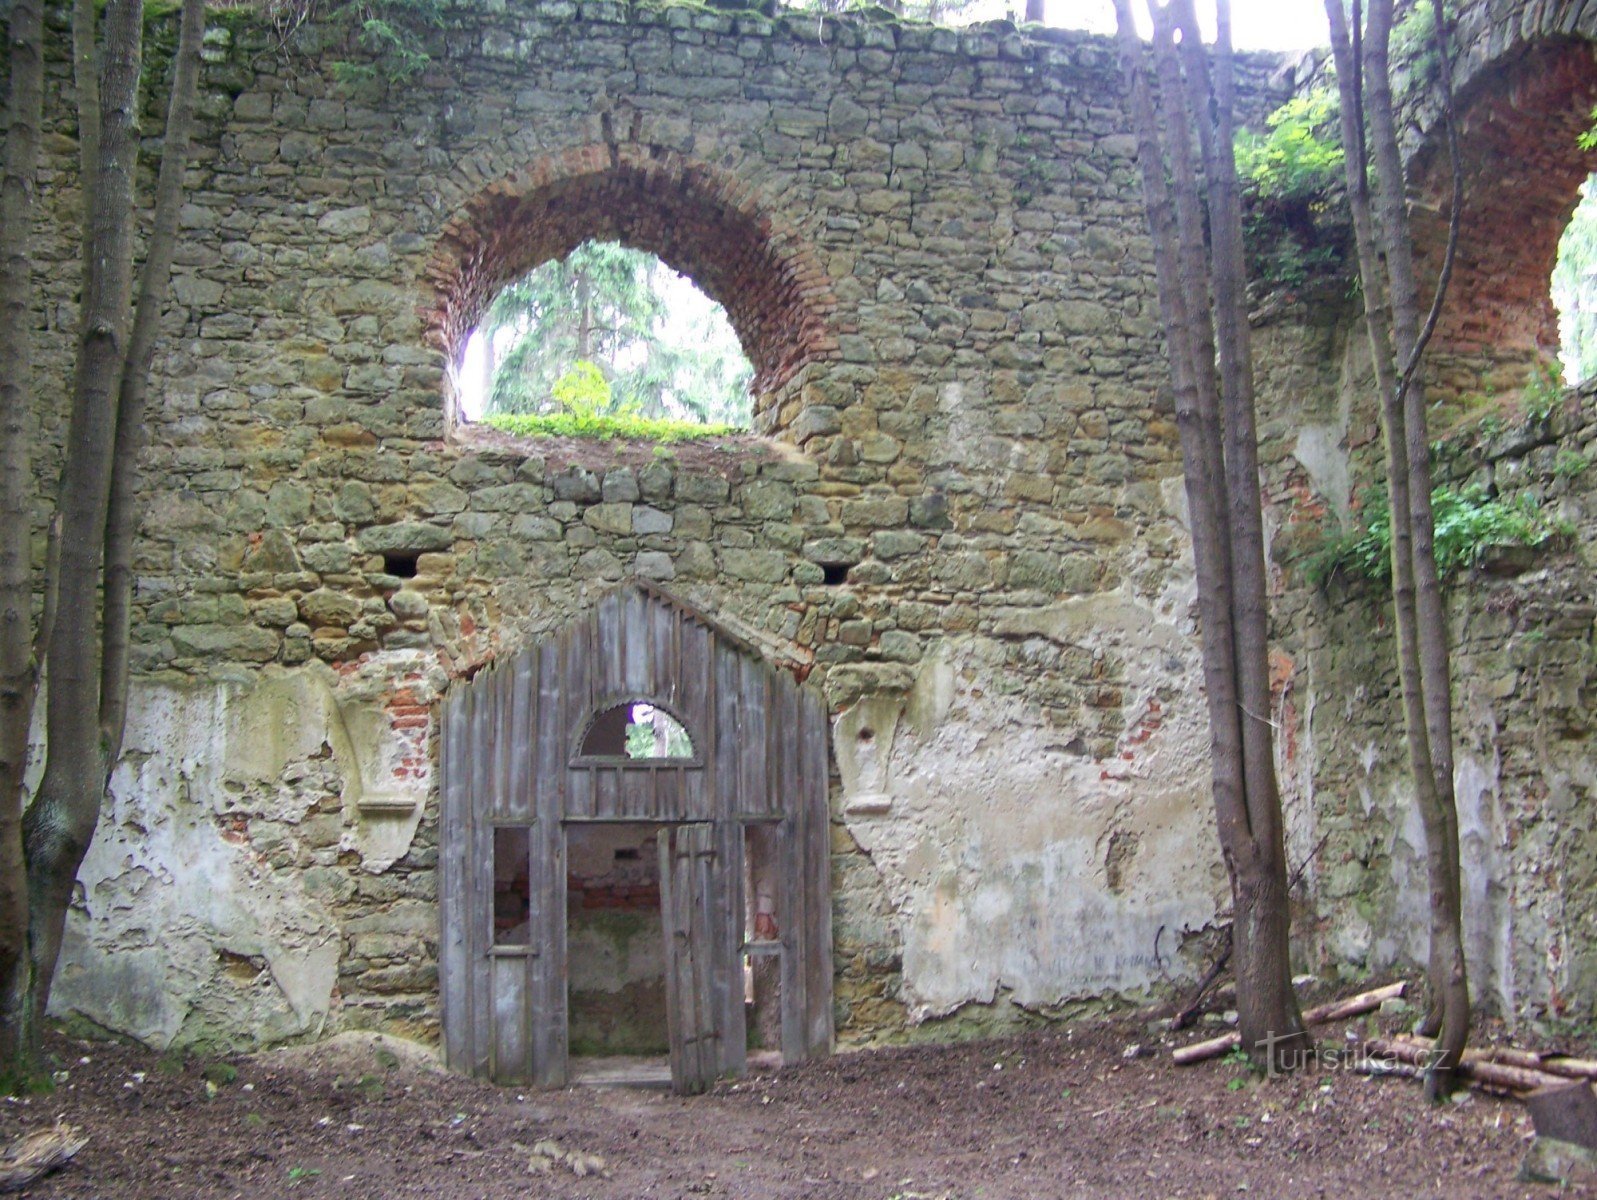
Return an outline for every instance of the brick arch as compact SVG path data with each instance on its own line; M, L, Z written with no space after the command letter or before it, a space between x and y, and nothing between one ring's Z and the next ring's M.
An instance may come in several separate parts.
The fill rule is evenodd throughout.
M691 280L724 307L755 372L753 387L757 399L777 391L809 363L834 355L838 346L830 324L837 303L829 281L808 246L765 209L752 189L725 172L659 147L598 145L579 148L545 159L477 194L444 230L428 272L437 298L429 318L435 338L453 356L500 290L516 277L593 239L615 240L655 255Z
M1555 359L1559 344L1557 317L1549 291L1558 242L1574 211L1580 185L1597 166L1597 154L1582 152L1576 143L1597 98L1597 44L1575 31L1582 4L1548 4L1534 23L1516 19L1507 5L1481 5L1464 15L1459 38L1472 37L1461 67L1458 94L1465 195L1455 276L1433 346L1440 391L1444 396L1490 389L1509 392L1525 384L1531 365ZM1440 122L1427 116L1427 135L1414 157L1415 235L1422 263L1434 275L1445 247L1449 169ZM1597 10L1584 20L1597 25Z

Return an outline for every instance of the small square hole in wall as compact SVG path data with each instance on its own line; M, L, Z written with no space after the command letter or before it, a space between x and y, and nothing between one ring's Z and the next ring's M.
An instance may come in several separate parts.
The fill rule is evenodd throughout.
M419 553L410 551L384 553L384 573L398 578L407 579L416 577Z
M844 564L822 564L824 585L837 586L846 582L849 568Z

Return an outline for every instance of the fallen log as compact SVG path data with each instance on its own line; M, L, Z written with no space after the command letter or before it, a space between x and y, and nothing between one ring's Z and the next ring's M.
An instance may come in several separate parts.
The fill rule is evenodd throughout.
M1345 999L1316 1006L1303 1012L1304 1025L1322 1024L1344 1019L1375 1010L1383 1001L1401 997L1406 987L1406 982L1399 981ZM1178 1065L1188 1065L1224 1054L1240 1044L1240 1035L1233 1031L1218 1037L1179 1048L1173 1052L1173 1061Z
M1464 1063L1488 1063L1549 1074L1564 1079L1597 1080L1597 1061L1581 1059L1559 1054L1548 1054L1506 1046L1490 1046L1466 1049L1463 1058ZM1396 1040L1416 1046L1428 1051L1434 1047L1434 1040L1415 1035L1405 1034L1397 1036Z
M34 1131L22 1137L0 1152L0 1192L19 1191L37 1179L69 1161L89 1140L74 1127L60 1122L51 1128Z
M1464 1076L1485 1086L1518 1092L1566 1084L1567 1078L1540 1070L1490 1061L1477 1052L1472 1053L1467 1051L1459 1069ZM1414 1037L1373 1039L1365 1044L1366 1053L1391 1058L1423 1068L1428 1068L1435 1053L1433 1041Z
M1466 1058L1473 1054L1479 1056L1482 1060L1542 1071L1572 1079L1597 1080L1597 1061L1576 1058L1560 1054L1543 1053L1504 1046L1493 1046L1466 1052Z

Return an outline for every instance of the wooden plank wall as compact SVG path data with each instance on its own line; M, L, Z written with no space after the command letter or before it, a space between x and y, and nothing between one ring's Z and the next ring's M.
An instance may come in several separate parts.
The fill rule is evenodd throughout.
M441 708L440 956L446 1061L453 1070L548 1086L565 1082L567 1022L565 823L586 821L709 822L715 868L713 915L705 916L710 994L719 1033L719 1073L741 1073L745 1058L742 963L745 908L743 826L750 821L775 823L782 946L783 1052L789 1060L829 1051L832 1038L828 715L823 701L684 606L636 585L607 594L590 612L556 634L452 687ZM694 742L694 760L646 763L583 755L582 738L596 714L636 699L661 703L681 721ZM493 951L493 830L496 825L528 826L531 952Z

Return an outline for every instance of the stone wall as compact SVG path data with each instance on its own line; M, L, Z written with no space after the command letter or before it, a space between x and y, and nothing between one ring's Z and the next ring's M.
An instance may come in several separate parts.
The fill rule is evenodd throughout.
M1455 771L1465 883L1465 918L1473 988L1485 1008L1513 1020L1592 1019L1591 875L1597 851L1585 813L1596 781L1589 754L1597 686L1597 597L1593 593L1590 548L1597 533L1597 396L1587 388L1572 394L1501 399L1438 441L1438 484L1478 484L1501 500L1530 503L1562 532L1542 548L1484 547L1481 563L1447 585L1454 669ZM1423 838L1407 777L1388 594L1382 585L1339 576L1319 587L1304 579L1303 562L1326 534L1349 526L1368 507L1380 449L1356 324L1287 324L1266 333L1267 345L1289 347L1321 368L1274 372L1269 385L1279 398L1291 394L1293 421L1264 426L1274 468L1269 489L1276 585L1278 757L1294 857L1311 861L1300 900L1298 937L1301 965L1352 976L1424 961L1428 921Z
M838 1026L844 1040L902 1036L913 1024L958 1013L996 1024L1183 975L1182 938L1212 921L1227 891L1209 822L1191 580L1139 195L1109 41L1059 31L1035 41L1003 28L961 32L879 21L549 1L451 10L430 72L402 88L342 91L315 53L287 56L239 14L211 31L200 137L157 374L134 632L138 672L126 763L86 865L55 1007L146 1040L250 1045L358 1026L437 1032L434 702L454 678L558 625L624 576L644 576L695 603L825 691L836 715L835 884ZM495 286L587 236L617 237L661 254L725 302L760 374L760 438L675 450L518 442L449 421L451 357ZM53 62L45 361L64 373L73 316L66 64Z
M560 625L625 576L645 576L710 613L827 695L834 718L833 869L839 1035L852 1042L1003 1025L1153 988L1193 969L1182 945L1215 920L1228 892L1212 834L1188 544L1137 183L1109 42L1082 35L943 30L884 21L546 0L451 10L429 73L401 89L340 89L313 37L288 57L239 14L211 30L201 135L157 376L135 630L138 672L126 760L83 874L55 998L58 1010L153 1042L251 1046L368 1025L434 1037L437 1023L435 702L456 678ZM1273 664L1290 837L1298 860L1326 837L1298 897L1303 964L1355 972L1414 959L1420 860L1405 802L1379 595L1307 589L1293 561L1329 523L1351 518L1377 452L1357 326L1344 311L1291 311L1258 333L1278 641ZM1591 398L1476 448L1464 404L1456 469L1561 506L1579 535L1517 576L1476 575L1454 588L1464 816L1478 987L1508 1013L1585 1015L1591 977L1587 746L1592 693L1591 500ZM681 450L517 441L451 420L451 365L482 305L511 276L596 235L657 252L725 303L759 373L758 437ZM1534 361L1539 316L1510 310L1485 223L1471 226L1476 306L1443 334L1448 386L1461 396ZM42 281L45 363L64 379L75 312L68 70L54 62ZM1502 307L1488 343L1454 335ZM1265 63L1252 63L1250 93L1266 108Z

